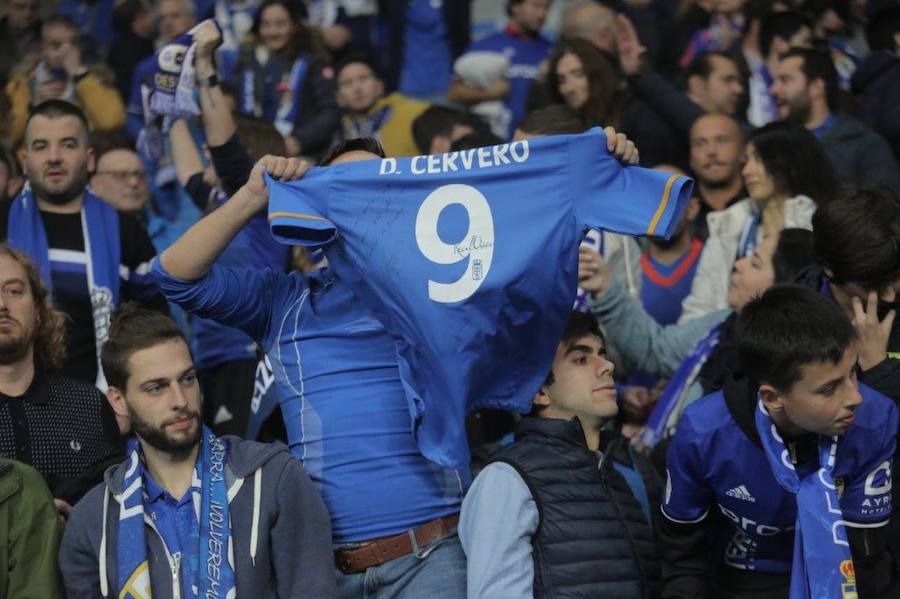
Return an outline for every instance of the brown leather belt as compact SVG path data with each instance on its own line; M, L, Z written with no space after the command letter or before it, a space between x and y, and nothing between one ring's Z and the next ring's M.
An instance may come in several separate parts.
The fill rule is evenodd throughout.
M459 519L459 514L454 514L425 523L413 529L397 535L364 542L357 548L340 550L335 552L335 567L345 574L360 573L371 567L380 565L418 550L439 539L449 533L457 526Z

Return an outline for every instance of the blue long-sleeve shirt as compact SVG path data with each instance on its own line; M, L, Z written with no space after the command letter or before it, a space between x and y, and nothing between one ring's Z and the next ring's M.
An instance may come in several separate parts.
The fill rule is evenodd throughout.
M335 543L346 543L396 534L425 522L460 511L464 478L456 471L440 467L423 457L413 437L410 409L400 381L394 343L351 288L326 269L312 275L217 267L197 281L184 281L168 274L156 261L153 270L160 277L165 296L194 314L242 329L263 348L272 363L291 450L304 464L329 509Z

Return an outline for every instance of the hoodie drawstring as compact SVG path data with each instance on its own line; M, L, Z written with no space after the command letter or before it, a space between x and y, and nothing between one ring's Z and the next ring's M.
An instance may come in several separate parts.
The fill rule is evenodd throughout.
M100 547L99 564L100 590L105 599L108 595L108 585L106 568L107 564L106 547L107 518L109 498L109 491L105 490L104 495L102 515L102 527Z
M255 568L255 559L257 551L258 539L258 531L260 511L262 475L262 469L261 467L256 470L254 477L254 499L252 523L250 541L250 549L251 563Z

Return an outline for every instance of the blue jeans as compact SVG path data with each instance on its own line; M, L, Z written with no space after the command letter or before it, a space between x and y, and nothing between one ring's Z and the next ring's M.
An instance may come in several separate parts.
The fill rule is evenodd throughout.
M364 572L353 574L336 573L339 599L346 599L464 599L466 595L466 559L458 536L455 531L414 552L381 565L369 568Z

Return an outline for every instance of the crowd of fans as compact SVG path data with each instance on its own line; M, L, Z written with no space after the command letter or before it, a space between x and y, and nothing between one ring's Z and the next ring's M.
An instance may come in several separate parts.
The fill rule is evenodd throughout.
M900 12L897 0L503 0L495 21L475 24L471 0L6 0L0 24L0 597L325 597L900 598L900 524L891 511L900 392ZM467 264L456 284L435 282L407 253L418 248L430 264ZM410 248L389 247L422 184L433 190L412 219ZM413 273L428 291L389 288ZM417 299L447 312L420 314ZM502 269L507 283L485 283Z

